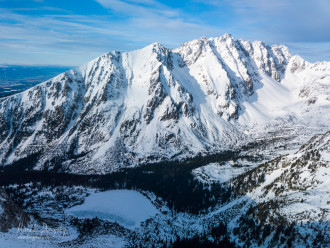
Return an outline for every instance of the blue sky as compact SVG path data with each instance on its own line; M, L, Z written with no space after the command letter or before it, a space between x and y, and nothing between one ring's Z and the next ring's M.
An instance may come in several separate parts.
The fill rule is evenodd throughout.
M169 48L177 47L184 42L204 36L209 37L215 37L229 32L233 37L251 41L262 40L269 44L284 44L290 48L291 53L297 53L307 60L312 61L330 60L330 0L324 0L194 0L187 1L171 0L37 0L0 0L0 63L13 64L36 64L81 65L102 54L113 50L128 51L140 48L154 42L159 42Z

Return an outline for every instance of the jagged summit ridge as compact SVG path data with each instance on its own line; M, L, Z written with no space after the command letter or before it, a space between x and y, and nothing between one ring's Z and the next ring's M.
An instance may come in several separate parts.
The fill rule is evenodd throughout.
M235 39L229 35L207 39L205 37L185 43L177 49L167 49L158 43L154 43L142 49L126 53L116 51L105 54L82 66L59 75L22 93L0 100L0 164L6 165L25 157L35 154L37 162L34 168L42 169L57 163L63 170L84 173L102 173L115 170L119 167L133 165L141 162L191 156L201 153L215 152L248 142L246 127L252 127L257 123L264 125L279 117L295 114L297 103L302 109L307 106L314 107L319 105L305 103L296 91L304 84L300 82L317 80L314 76L328 84L322 77L329 72L329 63L324 65L310 64L308 68L314 72L306 76L302 64L309 62L298 62L297 58L291 56L287 48L283 46L268 46L261 42L249 42ZM321 66L325 70L319 71L315 70ZM328 107L326 99L322 106ZM325 90L324 97L329 93Z

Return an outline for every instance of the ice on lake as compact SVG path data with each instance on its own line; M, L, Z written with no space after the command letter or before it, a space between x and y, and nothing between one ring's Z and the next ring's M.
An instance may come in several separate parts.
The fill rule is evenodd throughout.
M115 221L121 225L128 228L133 229L139 226L141 222L153 216L159 212L153 204L147 198L137 191L131 190L110 190L104 192L94 193L87 197L82 205L75 206L67 210L67 213L75 216L79 218L92 218L96 217L100 219L107 220L114 222Z

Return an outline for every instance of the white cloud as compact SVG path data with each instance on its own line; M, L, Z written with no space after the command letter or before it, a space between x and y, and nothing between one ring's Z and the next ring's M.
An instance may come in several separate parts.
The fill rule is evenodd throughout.
M192 0L203 5L209 4L211 7L206 11L194 15L183 9L172 8L155 0L93 0L108 10L108 14L96 15L82 15L72 14L68 10L56 9L51 6L42 6L38 9L32 8L0 9L0 48L5 52L0 53L0 64L16 57L7 54L16 54L18 58L27 59L35 54L35 59L63 61L72 64L82 64L103 53L113 50L127 51L142 47L154 42L159 42L168 47L176 47L185 41L204 36L219 36L226 32L232 33L238 38L263 40L270 43L278 42L325 41L330 41L330 0L316 0L312 1L302 0L279 0L275 1L239 0L208 1ZM41 15L29 15L29 11L37 10L50 10ZM222 16L229 8L230 12L228 21ZM41 54L53 54L48 57L41 58ZM76 59L71 54L81 54Z
M0 9L0 44L1 50L5 50L5 53L0 54L0 63L20 63L21 60L25 60L30 61L28 57L41 60L43 62L37 61L34 63L46 63L47 55L50 63L55 63L54 56L57 65L61 59L67 63L80 65L103 53L113 50L127 51L139 48L157 41L165 45L174 47L187 40L200 37L206 33L217 33L216 29L196 23L184 20L176 10L165 8L154 9L157 4L154 4L152 10L144 6L139 7L139 14L135 14L122 19L114 18L110 15L99 15L91 16L68 14L45 14L40 16L24 14L19 14L12 9ZM153 4L153 0L133 1L123 4L119 1L108 1L115 5L115 11L119 11L118 16L126 8L131 9L135 8L135 4ZM78 53L85 54L75 60L72 56L73 53ZM9 50L13 56L8 56ZM45 57L41 58L41 54L45 54ZM20 61L12 61L15 59Z
M94 16L67 14L46 14L38 16L26 14L27 10L22 14L12 9L0 9L0 47L11 49L15 48L15 53L20 52L22 56L27 56L29 53L40 54L44 51L46 53L55 51L63 56L65 62L72 52L82 52L86 53L86 61L76 62L77 64L86 62L96 56L112 50L118 50L125 51L136 49L157 41L167 46L177 46L185 41L205 35L221 34L218 29L197 23L194 19L189 20L178 10L169 8L153 0L133 0L125 2L117 0L98 0L99 3L110 10L109 15L94 15ZM110 13L113 10L115 14Z

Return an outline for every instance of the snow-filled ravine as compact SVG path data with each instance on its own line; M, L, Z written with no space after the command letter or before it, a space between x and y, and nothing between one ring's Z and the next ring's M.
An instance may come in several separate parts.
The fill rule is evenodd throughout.
M100 219L107 220L114 222L115 221L121 225L130 229L134 229L140 225L140 223L157 214L159 212L153 204L147 198L137 191L131 190L110 190L104 192L94 193L87 197L82 205L75 206L67 210L68 214L74 215L79 218L92 218L96 217Z

